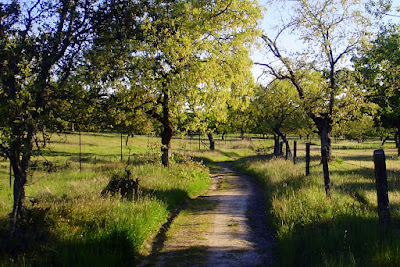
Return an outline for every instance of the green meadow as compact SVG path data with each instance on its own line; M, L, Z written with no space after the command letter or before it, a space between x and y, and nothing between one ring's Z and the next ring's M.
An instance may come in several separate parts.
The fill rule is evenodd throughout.
M248 138L242 141L237 135L230 135L222 141L221 136L215 135L216 151L209 151L207 136L176 136L172 144L173 152L171 169L160 165L159 138L155 136L122 136L122 162L121 159L121 135L113 133L82 133L79 149L79 133L69 134L52 134L45 148L36 151L32 160L26 193L28 208L27 218L24 223L29 232L22 242L10 244L0 243L0 266L19 265L94 266L135 265L150 252L159 230L177 208L185 202L206 192L210 184L209 168L214 168L217 163L232 161L236 170L254 175L263 187L267 196L266 209L270 216L269 223L275 233L277 262L283 266L400 266L400 161L393 143L388 143L383 147L387 156L388 179L392 226L386 229L380 228L378 222L374 174L372 157L374 149L383 148L378 139L361 143L346 141L333 142L333 160L329 164L332 184L331 197L327 198L324 191L322 168L320 163L318 139L311 139L311 176L305 176L305 139L298 140L297 164L272 157L273 139ZM100 193L106 186L112 176L122 176L128 168L134 178L139 178L139 194L131 201L115 196L102 197ZM1 161L0 166L0 234L5 235L8 228L8 215L12 206L12 190L10 186L8 161Z
M267 156L263 158L255 157L242 158L234 164L237 169L255 176L264 187L268 198L266 206L270 215L270 223L275 232L277 247L278 262L283 266L400 266L400 162L393 144L385 144L384 149L387 156L386 164L388 169L389 199L391 207L391 214L392 226L387 229L382 229L378 222L373 156L374 149L382 148L381 143L377 140L361 143L345 141L333 142L333 159L329 164L332 187L330 199L326 197L324 187L322 165L320 164L319 147L316 142L311 147L311 165L310 176L305 176L305 151L304 144L300 141L298 153L299 157L296 166L292 162Z
M26 189L27 202L29 207L27 225L29 232L27 239L19 244L0 244L2 253L0 263L5 266L14 263L18 265L64 265L99 266L132 265L142 256L148 254L152 240L173 211L184 202L199 195L207 190L210 182L208 169L199 163L182 154L174 154L172 168L164 168L159 162L159 149L154 148L159 141L156 137L138 136L131 137L126 144L126 135L123 139L123 159L121 163L121 135L108 133L81 133L81 171L79 165L79 134L59 135L53 134L47 146L36 153L32 160L29 179ZM123 175L127 167L135 178L139 178L139 193L136 199L129 201L120 197L103 197L99 194L106 186L113 175ZM5 235L8 225L8 215L12 207L12 192L9 182L9 162L1 162L0 197L0 232Z

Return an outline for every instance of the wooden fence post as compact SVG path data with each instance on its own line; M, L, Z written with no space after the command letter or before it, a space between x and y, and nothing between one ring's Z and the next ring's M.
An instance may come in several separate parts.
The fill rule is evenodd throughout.
M297 150L297 141L294 141L293 146L293 164L296 164Z
M199 131L198 146L199 144L199 151L201 151L201 135Z
M285 160L288 160L289 152L289 143L287 140L285 143L285 149L286 147L285 152Z
M11 161L10 159L9 170L9 180L10 188L12 188L12 166Z
M310 147L311 143L306 143L306 175L307 177L310 173Z
M123 159L123 134L121 131L120 136L120 160L122 163Z
M150 155L150 133L148 133L147 136L147 156L149 159Z
M79 168L80 172L82 168L82 164L81 151L81 131L79 128Z
M192 150L192 144L193 134L190 130L189 134L190 138L190 153Z
M380 149L374 151L374 156L373 154L375 170L376 188L377 192L378 210L379 219L380 225L385 226L389 226L390 222L390 214L388 194L387 175L384 150Z

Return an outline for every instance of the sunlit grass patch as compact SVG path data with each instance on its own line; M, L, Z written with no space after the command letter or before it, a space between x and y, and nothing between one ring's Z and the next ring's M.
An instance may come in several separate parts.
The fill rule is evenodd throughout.
M23 249L19 245L13 254L6 253L8 247L0 243L0 265L23 265L104 266L135 265L139 257L148 253L153 238L174 209L190 198L194 198L207 190L210 182L208 170L198 162L173 156L171 168L165 168L159 162L158 155L147 149L147 143L152 140L146 136L136 136L129 139L127 147L123 139L123 162L120 161L120 134L82 133L82 170L79 169L79 159L78 133L71 135L55 135L45 149L33 157L26 192L26 197L29 215L29 235ZM131 202L117 195L101 197L101 192L115 173L124 172L126 168L130 170L132 178L139 178L139 196ZM6 233L8 225L8 215L12 207L12 190L9 184L7 162L1 162L0 183L0 236ZM46 166L49 160L55 167L50 172Z
M296 165L289 161L274 158L259 160L251 158L235 163L236 167L257 177L265 188L268 198L267 207L271 215L271 223L276 232L280 262L284 266L294 266L298 265L307 266L380 266L384 265L395 266L400 265L400 236L397 229L400 225L400 184L397 179L389 177L389 199L391 204L392 222L393 227L382 231L378 223L374 171L369 166L373 166L372 157L373 150L368 151L347 149L342 153L346 154L336 158L329 164L332 186L330 199L326 197L323 182L322 168L317 157L313 157L311 172L311 176L305 176L305 166L304 159L300 158ZM400 167L399 161L394 158L388 158L388 168L395 170ZM312 151L315 155L318 151Z

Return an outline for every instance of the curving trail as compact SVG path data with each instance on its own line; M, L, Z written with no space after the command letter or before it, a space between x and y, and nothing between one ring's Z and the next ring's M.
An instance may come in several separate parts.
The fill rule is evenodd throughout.
M252 177L237 174L226 164L221 164L212 175L212 185L208 193L190 202L172 223L166 234L166 240L151 258L142 263L142 267L148 265L157 266L274 266L274 261L273 257L274 243L273 235L266 225L265 200L263 194L263 190L259 188Z

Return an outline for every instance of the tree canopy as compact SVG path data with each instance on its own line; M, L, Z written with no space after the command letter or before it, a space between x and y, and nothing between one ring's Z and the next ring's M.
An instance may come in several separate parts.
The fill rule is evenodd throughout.
M300 0L293 4L287 15L287 19L281 18L275 35L267 32L262 36L265 43L266 49L270 56L269 61L258 64L264 66L267 72L277 79L290 81L296 89L304 109L313 121L318 131L321 141L321 155L330 158L331 144L330 138L334 122L337 121L338 110L343 110L342 106L351 104L350 100L354 99L352 93L356 91L355 83L349 82L348 78L352 76L348 68L348 63L353 53L359 49L369 33L370 20L363 3L358 0L347 1L343 0L332 0L316 1ZM297 49L283 48L280 43L280 37L288 32L291 34L291 38L298 40L301 45ZM327 164L324 168L325 177L329 176ZM329 177L326 186L327 192L329 189ZM281 1L273 2L279 5Z
M360 74L360 81L368 92L368 96L369 100L378 106L377 120L382 127L395 130L396 134L396 142L398 147L400 131L400 83L399 79L400 69L400 30L398 26L385 26L377 37L360 57L355 58L356 67Z
M129 26L133 35L123 38L124 50L128 57L118 64L125 70L120 78L125 91L125 96L137 102L131 108L144 110L147 115L159 122L162 126L161 134L162 140L162 163L167 166L170 152L170 142L175 130L175 125L185 117L196 118L189 127L193 130L203 128L209 123L203 118L216 118L224 120L228 106L235 107L242 105L252 88L253 81L250 70L252 63L249 56L251 46L259 32L257 24L261 16L260 8L254 1L145 1L147 5L141 5L142 11L136 14L136 23ZM115 33L116 27L111 27L112 31L108 35ZM136 0L128 3L136 7ZM117 47L121 47L118 43L110 45Z

